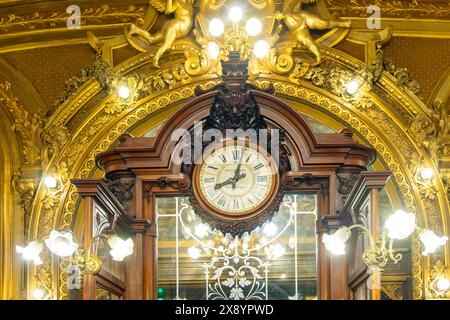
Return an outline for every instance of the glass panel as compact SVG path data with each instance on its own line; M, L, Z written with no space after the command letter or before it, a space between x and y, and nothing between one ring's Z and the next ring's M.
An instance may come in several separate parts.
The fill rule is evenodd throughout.
M298 193L286 195L278 213L260 228L233 239L229 234L225 236L202 222L192 209L187 197L157 197L156 204L158 231L158 299L256 299L260 300L273 299L314 299L316 295L316 270L317 266L316 239L316 225L317 201L316 194Z

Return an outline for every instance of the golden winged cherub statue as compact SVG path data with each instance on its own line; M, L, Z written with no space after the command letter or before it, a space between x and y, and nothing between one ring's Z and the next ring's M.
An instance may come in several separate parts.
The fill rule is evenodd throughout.
M175 40L187 36L192 27L194 12L193 5L195 0L166 0L166 3L162 0L149 0L150 5L158 11L167 15L174 14L174 18L165 22L162 26L160 30L152 34L145 30L135 24L131 25L128 32L128 36L138 35L151 45L161 43L153 58L153 65L159 68L159 59L165 52L171 48Z
M275 13L275 18L280 21L283 20L290 33L295 39L297 41L302 44L315 55L316 59L315 65L321 64L321 57L319 49L310 34L310 29L314 29L323 30L338 27L351 28L351 22L349 21L327 20L323 19L316 15L306 11L302 10L302 4L309 3L313 3L317 0L285 0L283 6L283 11Z

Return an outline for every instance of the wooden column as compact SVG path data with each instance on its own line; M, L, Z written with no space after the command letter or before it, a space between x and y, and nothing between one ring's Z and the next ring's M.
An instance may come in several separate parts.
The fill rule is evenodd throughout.
M94 199L91 195L84 198L84 225L83 246L88 250L91 241L94 236ZM83 281L83 300L95 300L96 284L95 275L85 275Z
M359 217L363 210L368 210L369 214L366 218L365 226L369 229L371 235L376 243L380 235L379 220L379 204L380 191L386 184L391 174L388 172L365 172L360 174L341 212L341 217L343 225L361 224ZM354 243L354 247L347 248L349 256L348 259L348 268L351 272L348 276L348 286L352 292L359 290L365 290L369 292L367 299L376 300L381 300L381 277L379 268L370 270L363 264L361 256L362 252L356 252L356 247ZM361 241L363 235L360 230L354 228L353 233L354 239ZM361 249L365 250L369 247L366 245ZM363 242L368 244L368 241Z
M101 287L117 296L121 297L136 299L141 298L142 286L142 279L139 269L142 268L142 235L150 224L148 220L144 219L135 219L128 216L120 202L109 189L103 180L73 180L72 183L76 186L78 191L84 202L84 215L83 246L87 251L93 237L95 237L94 233L96 220L95 213L95 207L99 206L103 212L107 215L109 225L113 232L123 237L128 237L134 235L135 250L133 255L127 258L126 262L121 262L127 264L126 280L126 291L124 282L120 280L113 275L101 269L98 275L84 275L83 299L88 300L93 300L96 296L96 290L97 284L101 284ZM139 294L135 294L132 286L136 287Z

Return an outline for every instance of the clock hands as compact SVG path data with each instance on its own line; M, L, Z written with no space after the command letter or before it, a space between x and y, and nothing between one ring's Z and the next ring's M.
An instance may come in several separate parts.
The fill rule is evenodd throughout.
M232 185L232 189L234 190L236 186L237 180L238 182L241 178L240 177L240 171L244 154L244 148L242 148L241 151L241 156L239 160L239 162L234 174ZM244 176L245 178L245 175Z
M230 184L235 185L235 182L245 177L247 175L244 173L236 177L235 176L230 178L223 182L219 183L218 182L215 186L215 190L217 190L225 186Z
M240 172L242 164L243 157L244 155L244 151L242 147L242 149L241 156L237 167L234 173L234 176L221 183L217 183L215 186L215 190L217 190L223 187L224 186L232 184L231 185L233 190L236 188L236 183L240 180L246 177L246 174L244 173L241 174Z

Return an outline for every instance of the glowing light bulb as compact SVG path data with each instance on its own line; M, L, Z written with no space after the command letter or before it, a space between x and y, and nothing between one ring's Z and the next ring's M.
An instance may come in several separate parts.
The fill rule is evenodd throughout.
M271 237L275 235L277 231L277 227L274 223L270 222L271 223L268 223L264 226L263 231L266 236Z
M440 278L436 283L436 288L440 291L445 291L449 289L450 287L450 281L446 278Z
M350 231L345 227L343 227L339 229L332 235L328 234L324 234L322 238L322 241L328 251L335 255L344 255L345 253L345 244L348 239L349 239L350 235Z
M220 53L220 49L218 45L214 42L209 42L207 48L209 57L213 60L217 59Z
M43 248L43 244L36 241L31 241L26 247L18 246L17 244L16 248L16 252L20 254L22 254L23 259L27 260L28 261L33 261L35 265L40 265L43 263L40 257L40 253L42 252Z
M394 214L390 216L386 222L385 226L388 230L388 237L394 239L404 239L412 234L416 226L416 220L414 214L406 212L402 210L397 210Z
M197 247L193 246L188 249L188 255L193 259L198 259L200 256L200 251Z
M47 188L52 189L57 187L57 180L54 178L50 176L49 176L44 179L44 184L45 184Z
M426 180L428 180L432 178L434 174L434 170L431 168L422 168L420 171L420 175L421 179Z
M43 288L39 287L38 287L32 290L32 298L36 300L42 300L45 296L46 292Z
M255 36L261 33L262 27L262 25L259 19L255 18L250 18L247 22L245 28L246 31L248 35L253 36Z
M67 257L72 255L78 248L78 244L74 242L73 235L69 232L64 232L66 231L59 232L55 230L52 230L49 236L49 238L44 241L49 250L53 253L59 256L63 257Z
M221 35L224 31L224 25L221 19L217 18L213 18L209 23L209 25L208 29L212 36L217 37Z
M260 59L263 58L268 57L270 48L268 42L264 40L260 40L256 42L254 46L254 53L256 57Z
M448 239L448 237L444 236L440 237L436 235L433 231L428 229L424 229L421 233L420 238L420 240L423 244L425 248L422 253L425 257L426 256L430 253L434 253L439 247L445 245L445 244Z
M236 23L240 21L242 17L243 13L241 9L242 8L236 7L232 7L229 12L229 18L231 21Z
M358 82L355 79L347 84L346 90L349 95L352 95L356 93L360 86Z
M205 237L208 233L208 226L204 224L198 224L197 226L196 224L194 231L196 235L200 238L201 238Z
M130 91L128 87L129 86L124 85L120 85L122 86L119 86L118 93L119 97L125 100L129 98L130 96Z
M275 260L281 257L285 254L286 251L284 247L280 244L275 244L277 245L272 245L268 248L266 248L266 253L269 259L274 260Z
M124 240L117 236L118 235L113 235L108 239L108 243L111 248L110 253L110 254L115 261L123 261L124 259L125 258L133 253L134 244L132 239L130 238Z

